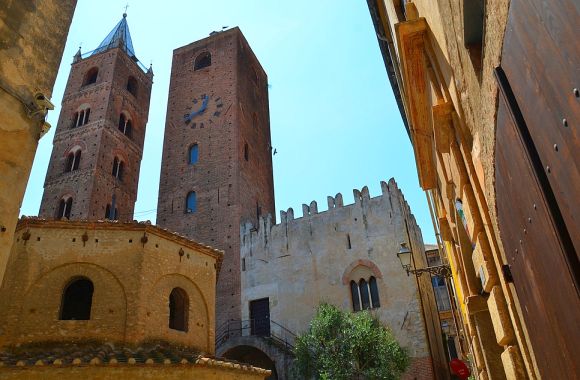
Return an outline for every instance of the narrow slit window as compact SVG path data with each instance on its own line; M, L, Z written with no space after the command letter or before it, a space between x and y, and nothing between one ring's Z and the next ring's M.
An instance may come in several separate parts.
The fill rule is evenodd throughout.
M174 288L171 292L169 298L169 328L175 330L187 332L188 330L188 322L189 302L187 294L183 289L179 288Z

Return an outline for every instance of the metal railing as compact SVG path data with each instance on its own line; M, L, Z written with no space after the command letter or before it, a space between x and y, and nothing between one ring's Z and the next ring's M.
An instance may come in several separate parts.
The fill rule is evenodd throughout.
M275 344L288 351L293 351L296 336L293 332L280 324L270 319L250 319L248 320L230 320L220 326L216 332L216 349L224 344L230 339L243 336L253 336L262 338Z

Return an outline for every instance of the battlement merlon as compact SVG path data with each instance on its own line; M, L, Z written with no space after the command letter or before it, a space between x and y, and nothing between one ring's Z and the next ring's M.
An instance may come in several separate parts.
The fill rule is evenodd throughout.
M313 201L308 204L303 204L302 209L303 213L301 218L295 219L293 208L288 208L286 211L280 210L280 223L275 225L271 224L272 218L270 214L260 217L257 226L250 223L241 226L241 237L244 242L244 236L249 236L252 232L266 240L269 233L272 227L286 224L292 221L327 213L340 208L365 204L371 200L386 196L390 198L394 196L400 199L401 204L415 223L415 220L405 199L394 178L391 178L388 182L380 181L381 191L381 195L375 197L371 197L368 187L364 186L361 190L353 189L354 202L351 204L344 205L342 193L338 193L334 196L327 196L328 210L319 212L317 202Z

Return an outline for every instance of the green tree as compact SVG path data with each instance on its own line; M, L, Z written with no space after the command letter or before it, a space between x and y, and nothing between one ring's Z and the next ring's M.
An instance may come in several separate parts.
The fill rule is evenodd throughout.
M320 304L316 315L311 322L309 331L297 338L294 352L296 357L295 370L300 378L309 379L330 379L334 380L367 379L398 379L409 365L409 357L407 351L399 345L390 331L377 320L367 311L354 313L344 312L332 305L326 304Z

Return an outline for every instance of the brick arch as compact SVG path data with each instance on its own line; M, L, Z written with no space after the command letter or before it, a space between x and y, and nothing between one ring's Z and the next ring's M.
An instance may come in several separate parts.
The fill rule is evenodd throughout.
M70 152L77 150L74 148L78 148L82 150L84 153L87 149L86 143L83 141L79 140L75 140L67 147L69 148L65 149L62 156L66 158Z
M113 340L124 339L126 335L127 299L125 288L119 278L107 268L96 264L84 262L69 262L52 268L41 274L25 291L18 317L18 325L13 328L19 331L13 335L26 335L30 341L64 340L68 341L80 338L86 339ZM59 321L59 316L63 291L71 279L77 277L86 277L94 283L94 289L90 320L73 323L69 321Z
M362 266L367 268L373 273L374 277L378 279L382 279L382 274L379 268L372 261L364 259L357 259L350 264L345 270L342 277L342 281L343 285L349 285L349 277L353 270L359 266Z
M187 276L177 273L170 273L162 276L152 283L146 292L147 296L146 314L147 318L147 329L146 333L148 337L177 342L200 348L208 352L213 352L214 346L214 338L213 333L209 328L211 323L213 323L213 317L209 315L209 309L207 301L197 283ZM169 329L168 325L169 317L169 295L173 288L181 288L186 292L189 300L189 312L188 331L185 332Z
M112 150L112 159L114 160L115 157L118 157L124 164L126 169L130 166L130 162L128 161L126 153L121 149L120 149L117 148Z

